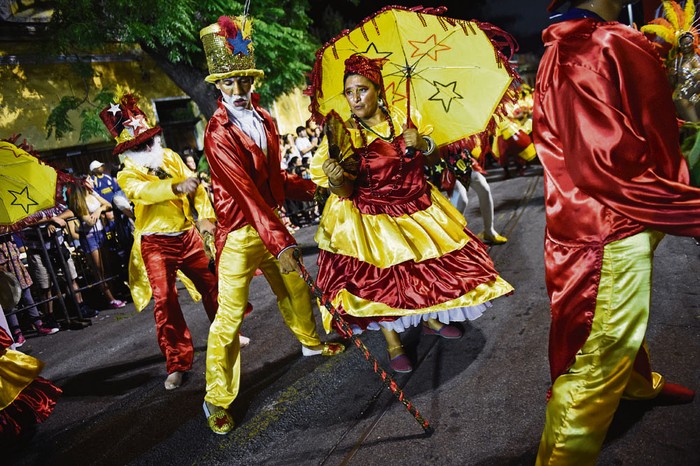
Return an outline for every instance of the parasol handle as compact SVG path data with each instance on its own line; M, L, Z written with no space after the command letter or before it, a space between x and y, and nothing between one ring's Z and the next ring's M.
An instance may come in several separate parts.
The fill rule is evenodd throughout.
M411 78L410 73L406 77L406 85L407 107L407 119L406 124L407 128L416 128L411 118L410 92L411 82ZM415 156L416 150L414 147L407 147L405 151L405 156L408 158L412 158Z

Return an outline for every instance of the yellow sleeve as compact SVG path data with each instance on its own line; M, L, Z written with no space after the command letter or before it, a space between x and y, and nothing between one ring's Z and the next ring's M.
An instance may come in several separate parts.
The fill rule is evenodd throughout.
M145 180L129 170L123 170L118 173L117 178L119 184L129 200L135 203L139 203L148 205L178 199L178 195L173 192L172 185L178 181L174 179L158 180Z
M213 223L216 219L215 212L210 200L209 196L205 188L200 184L197 189L195 193L195 197L194 201L196 210L200 219L204 218L212 221Z
M309 171L310 172L312 181L319 186L328 188L328 178L322 169L322 165L329 156L328 139L324 138L314 154L310 162Z

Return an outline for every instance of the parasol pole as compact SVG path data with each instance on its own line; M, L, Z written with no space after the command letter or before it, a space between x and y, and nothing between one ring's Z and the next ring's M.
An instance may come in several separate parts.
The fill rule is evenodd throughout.
M336 309L328 299L324 299L324 293L317 285L304 265L301 261L301 250L296 248L293 254L299 266L301 271L300 275L309 287L314 295L324 306L329 312L333 318L340 327L344 334L348 335L357 348L361 351L363 356L372 366L375 373L378 374L384 384L392 393L406 408L423 429L426 434L431 435L433 430L428 421L421 415L417 409L406 396L404 392L394 379L382 368L378 361L371 353L358 336L352 331Z
M407 114L406 116L407 120L406 124L407 128L416 128L411 118L411 100L410 96L411 82L411 68L407 66L406 83ZM412 147L407 147L405 151L405 155L409 158L415 157L416 149Z

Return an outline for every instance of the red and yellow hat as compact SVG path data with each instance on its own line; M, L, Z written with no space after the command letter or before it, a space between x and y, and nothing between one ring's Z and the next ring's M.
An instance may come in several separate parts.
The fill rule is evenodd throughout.
M117 155L140 145L163 131L159 126L150 127L145 114L137 105L138 99L132 94L126 94L119 101L119 103L113 103L101 111L99 115L110 133L115 138L117 145L113 150L113 154Z

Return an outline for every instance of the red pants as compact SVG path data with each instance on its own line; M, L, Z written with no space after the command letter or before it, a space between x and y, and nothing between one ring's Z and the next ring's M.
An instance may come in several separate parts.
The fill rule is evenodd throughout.
M144 235L141 240L141 252L155 301L154 313L158 343L166 359L167 372L188 371L192 366L194 351L191 335L183 316L176 290L176 271L181 270L193 283L202 296L203 304L210 321L214 320L218 307L218 290L216 277L208 268L209 260L204 251L201 238L194 228L182 234L177 236L157 235Z

